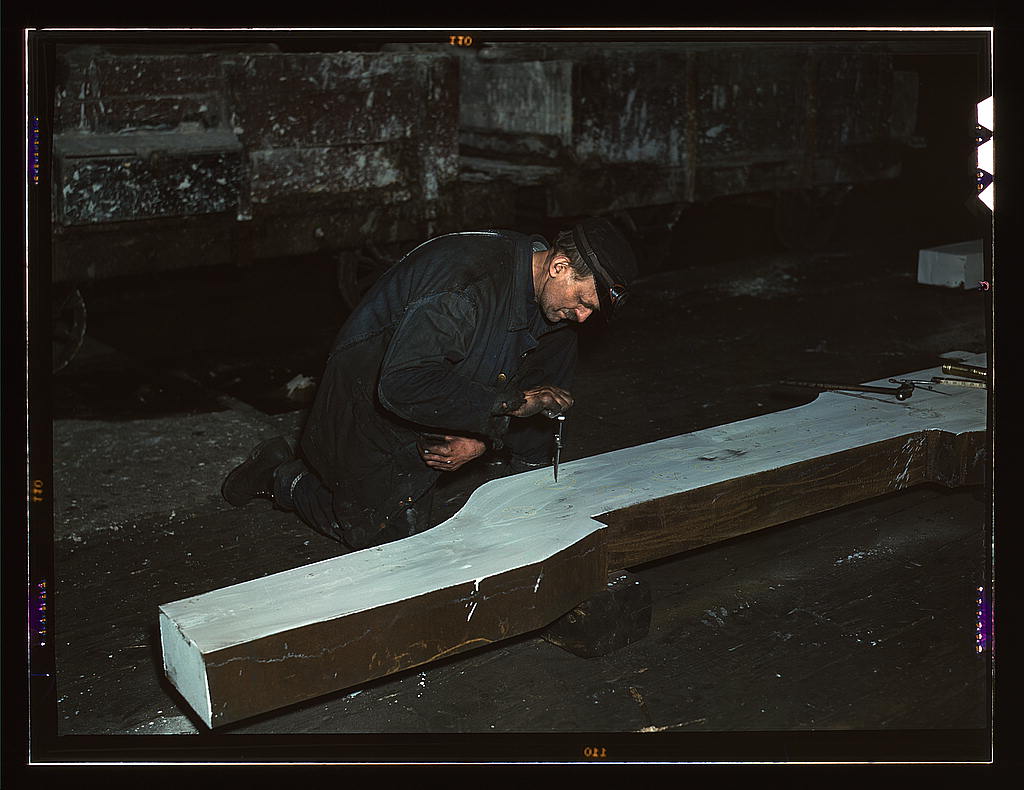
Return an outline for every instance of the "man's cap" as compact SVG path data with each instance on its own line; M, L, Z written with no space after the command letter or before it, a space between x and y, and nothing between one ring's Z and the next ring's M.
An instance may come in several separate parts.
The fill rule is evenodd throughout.
M638 274L638 265L632 246L622 233L607 219L594 217L581 221L573 227L572 233L575 244L583 259L594 274L602 313L606 319L610 319L615 310L624 302L628 294L628 287Z

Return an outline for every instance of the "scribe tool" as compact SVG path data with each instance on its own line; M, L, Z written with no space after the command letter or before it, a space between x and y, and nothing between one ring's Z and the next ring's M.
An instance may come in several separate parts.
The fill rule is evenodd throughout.
M554 482L557 482L558 476L558 471L560 459L560 452L562 448L562 431L565 419L565 414L559 414L555 416L557 423L555 434L555 445L553 463Z

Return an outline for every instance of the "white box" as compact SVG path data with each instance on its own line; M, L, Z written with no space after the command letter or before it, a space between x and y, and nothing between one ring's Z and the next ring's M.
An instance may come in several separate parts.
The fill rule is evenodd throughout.
M919 250L917 283L956 288L974 288L984 278L984 263L983 240L975 240Z

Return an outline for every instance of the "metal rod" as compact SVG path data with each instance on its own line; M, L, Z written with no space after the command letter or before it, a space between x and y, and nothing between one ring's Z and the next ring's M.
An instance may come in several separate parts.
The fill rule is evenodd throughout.
M902 384L898 387L893 388L868 385L854 385L791 381L787 380L779 383L786 385L812 388L826 391L830 390L841 391L869 392L893 395L899 400L904 400L912 396L914 387L910 384Z

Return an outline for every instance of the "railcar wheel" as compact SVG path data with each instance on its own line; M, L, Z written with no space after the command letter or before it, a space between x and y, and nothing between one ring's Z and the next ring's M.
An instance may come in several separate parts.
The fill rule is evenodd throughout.
M54 374L67 366L81 348L86 331L87 313L84 300L78 288L65 286L57 289L53 295L51 319L52 361L52 369Z

